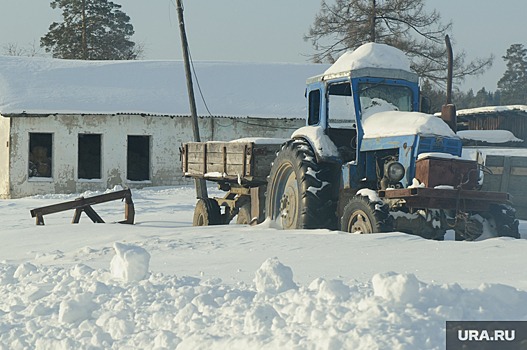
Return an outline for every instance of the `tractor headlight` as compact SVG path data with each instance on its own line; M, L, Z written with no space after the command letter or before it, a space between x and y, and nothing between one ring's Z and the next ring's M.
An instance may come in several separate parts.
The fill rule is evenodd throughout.
M388 179L390 183L397 183L402 180L405 174L405 170L403 165L400 163L396 161L392 161L392 162L387 163L385 167L385 175Z

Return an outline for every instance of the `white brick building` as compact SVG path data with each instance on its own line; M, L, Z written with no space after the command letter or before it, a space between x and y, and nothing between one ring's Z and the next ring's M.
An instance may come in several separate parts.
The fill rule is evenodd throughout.
M102 190L118 185L130 187L173 185L183 183L180 166L179 151L180 144L192 140L192 128L182 62L168 61L87 62L38 58L0 57L0 198L13 198L46 193L74 193L89 190ZM202 101L197 99L201 140L228 140L250 136L287 138L293 130L303 125L305 112L304 87L306 78L322 72L326 66L307 64L262 64L215 62L195 63L200 85L213 118L208 113Z

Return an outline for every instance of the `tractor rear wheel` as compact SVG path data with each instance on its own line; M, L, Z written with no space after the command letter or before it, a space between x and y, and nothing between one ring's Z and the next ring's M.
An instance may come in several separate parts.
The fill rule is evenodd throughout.
M193 217L193 226L199 226L218 225L223 223L219 204L216 200L209 198L200 198L196 204Z
M268 180L266 202L266 215L277 222L284 229L306 229L324 228L335 229L337 220L335 213L339 186L334 167L325 163L318 163L311 147L305 140L289 140L282 147L272 165Z
M368 197L359 195L351 198L346 206L345 206L341 220L341 230L345 232L354 233L361 233L365 234L385 232L391 231L391 227L388 208L383 203L370 201Z

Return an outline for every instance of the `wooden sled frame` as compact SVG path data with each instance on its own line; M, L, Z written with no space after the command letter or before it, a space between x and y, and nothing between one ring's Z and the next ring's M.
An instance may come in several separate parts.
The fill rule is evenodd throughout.
M76 210L75 211L72 221L73 225L79 223L82 212L85 212L88 217L95 223L104 223L104 221L95 211L91 206L93 205L121 199L125 201L125 220L118 222L125 224L134 224L135 210L130 189L122 190L86 198L81 197L71 201L41 207L30 210L31 216L36 218L36 225L44 225L44 221L43 216L49 214L56 213L72 209Z

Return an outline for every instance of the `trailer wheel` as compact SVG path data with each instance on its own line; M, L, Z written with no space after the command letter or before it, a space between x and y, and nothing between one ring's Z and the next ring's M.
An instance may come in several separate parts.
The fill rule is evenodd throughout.
M199 226L218 225L223 223L221 214L220 207L216 200L209 198L203 198L198 200L195 207L193 218L193 226Z
M494 219L496 227L496 232L498 237L507 237L520 238L519 229L519 221L515 217L515 209L508 205L501 204L499 205L492 205L490 209L490 213Z
M349 200L343 211L343 215L341 219L341 230L345 232L369 234L370 233L389 232L391 228L388 208L385 204L376 202L371 202L367 196L355 196Z
M337 219L335 214L336 210L338 182L334 168L328 164L317 163L315 155L309 144L304 140L289 140L282 147L272 165L268 181L266 201L266 215L279 223L283 229L291 229L336 228Z
M236 223L238 224L242 224L246 225L250 224L252 220L251 215L251 209L250 204L246 203L240 207L237 216Z

